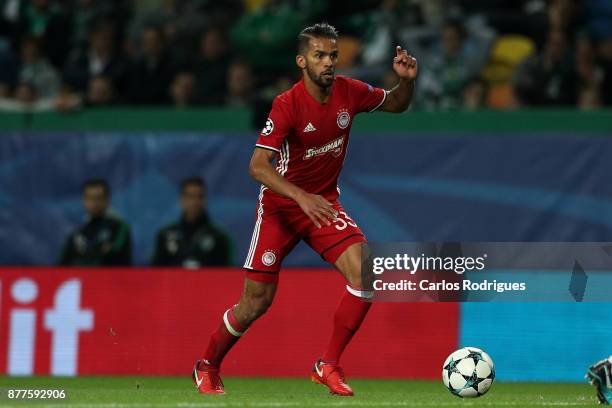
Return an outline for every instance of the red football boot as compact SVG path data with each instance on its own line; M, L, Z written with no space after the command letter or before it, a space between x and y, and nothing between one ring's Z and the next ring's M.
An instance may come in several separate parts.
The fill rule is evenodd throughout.
M314 366L311 375L311 381L327 386L331 394L343 396L353 396L354 394L350 386L346 384L343 369L337 365L325 363L319 359Z
M193 370L192 377L195 386L200 394L213 394L217 395L221 394L225 394L223 383L219 375L219 368L213 368L208 365L206 360L197 360Z

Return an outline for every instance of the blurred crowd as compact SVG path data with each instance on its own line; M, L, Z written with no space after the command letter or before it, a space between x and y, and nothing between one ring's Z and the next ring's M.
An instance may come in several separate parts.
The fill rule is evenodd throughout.
M594 109L612 104L612 0L356 0L349 3L313 0L0 0L0 110L71 110L87 107L118 105L170 105L180 109L195 106L253 107L257 116L266 114L271 99L299 78L294 60L297 34L306 25L326 20L340 30L338 72L390 89L396 82L391 66L395 43L403 45L419 60L420 72L414 106L418 109L510 109L535 106L574 106L584 109Z

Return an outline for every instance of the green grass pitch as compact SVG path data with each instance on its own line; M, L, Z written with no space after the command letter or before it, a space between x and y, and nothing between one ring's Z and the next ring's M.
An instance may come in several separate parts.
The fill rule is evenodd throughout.
M392 380L369 380L357 379L349 380L357 396L351 398L330 396L323 386L315 384L306 379L226 378L224 382L227 394L222 396L203 396L196 393L190 377L89 377L67 378L35 377L0 377L0 407L73 407L94 408L103 407L122 408L171 407L183 408L266 407L444 407L532 407L597 406L594 389L587 384L494 383L488 394L480 398L463 400L451 395L440 382ZM8 400L7 393L9 389L64 389L67 395L66 400Z

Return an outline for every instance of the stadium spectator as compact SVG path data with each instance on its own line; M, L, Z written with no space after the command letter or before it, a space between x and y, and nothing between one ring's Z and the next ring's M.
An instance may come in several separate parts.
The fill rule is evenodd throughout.
M500 34L521 34L527 36L531 36L538 32L540 26L546 27L545 21L546 4L546 0L497 0L493 2L489 0L460 0L456 2L454 13L458 11L468 20L477 19L482 19ZM442 11L448 7L448 1L444 1L441 8L438 12ZM428 2L431 0L420 0L424 2Z
M173 103L174 106L178 108L185 108L192 105L195 97L195 77L192 72L184 71L176 75L172 82L170 91Z
M294 58L295 46L294 41L295 33L300 31L304 16L294 8L290 2L279 0L269 0L252 12L242 16L234 26L231 32L232 43L237 47L239 54L244 57L258 73L263 83L273 82L276 75L291 72L294 68Z
M83 204L88 216L87 222L68 236L61 254L59 264L66 266L126 266L131 264L131 235L129 226L109 210L111 194L107 181L101 179L90 179L83 184L82 191Z
M33 0L29 1L19 1L11 5L6 4L7 8L13 5L18 16L18 28L17 37L28 36L44 40L47 56L56 67L61 67L69 49L66 45L66 39L70 37L70 31L69 14L61 2L54 0ZM18 41L19 37L14 39Z
M402 43L401 34L405 27L414 27L418 22L418 7L401 0L383 0L377 9L362 13L357 17L352 18L352 26L347 27L351 32L355 32L361 41L353 44L345 36L341 36L338 43L340 51L338 66L342 73L348 76L352 76L371 83L379 83L389 68L387 62L393 55L394 45ZM342 60L355 51L359 56L359 64L354 67L347 69L343 66Z
M117 92L110 78L103 75L96 75L90 79L87 90L86 95L77 94L69 92L63 92L53 101L53 107L57 110L66 112L80 109L86 107L100 107L112 105L118 102Z
M21 82L17 87L15 91L15 99L16 101L25 105L31 105L36 101L38 97L35 86L30 83L26 82Z
M22 41L21 50L21 67L19 71L19 82L32 84L38 96L43 99L56 97L60 89L60 77L54 68L41 53L40 41L32 37L27 37Z
M539 106L552 105L561 106L576 105L578 88L577 78L567 42L567 36L563 31L553 30L549 34L544 50L539 54L529 57L519 66L515 81L515 92L519 102L523 106Z
M603 68L598 62L594 44L589 36L583 34L577 38L575 49L575 55L576 73L578 77L579 94L579 106L584 106L583 102L590 101L595 103L587 103L591 108L597 105L596 101L601 101L599 97L605 73Z
M167 56L164 34L160 26L152 26L144 29L141 36L141 41L142 55L132 62L130 69L128 83L127 100L132 103L143 104L166 104L170 102L169 93L169 86L174 74L173 64Z
M197 11L202 0L170 0L154 1L148 0L135 3L134 16L128 29L129 35L127 45L129 54L133 58L137 58L141 34L148 27L159 27L163 34L167 50L166 56L172 59L178 66L184 66L190 63L193 57L198 35L205 28L210 16L206 11Z
M226 106L233 107L247 107L252 103L254 96L254 85L253 74L250 65L241 61L236 61L228 67L227 78L227 83L228 93L226 97Z
M53 101L50 99L39 99L34 85L27 82L21 82L16 87L14 97L11 97L10 94L4 97L0 97L0 110L4 111L21 112L35 112L48 111L53 109Z
M91 78L98 75L103 75L111 79L115 85L121 87L124 82L127 68L125 60L114 52L113 25L105 21L101 21L92 27L89 36L89 47L85 50L75 50L69 60L64 69L64 82L74 91L80 93L85 93Z
M422 26L439 27L444 24L445 21L451 18L457 18L461 13L462 9L457 1L451 0L412 0L411 2L418 7L419 13L419 19L423 22Z
M206 209L207 205L206 186L202 178L198 177L183 179L180 186L180 204L182 211L182 215L179 221L164 228L157 235L155 250L151 264L158 266L179 266L191 268L196 268L204 266L226 266L231 264L231 255L232 251L230 239L225 233L212 223Z
M603 70L602 89L602 103L607 106L612 106L612 32L609 37L602 39L599 45L599 60Z
M486 108L487 98L488 86L486 82L483 78L479 77L475 77L469 81L464 89L463 94L463 108L469 111L475 111L481 109Z
M102 75L99 75L92 77L89 83L86 101L87 106L101 106L110 105L115 102L116 92L111 79Z
M578 32L579 27L583 24L582 14L578 3L576 0L550 0L547 11L548 25L548 31L557 30L564 31L565 33L570 35Z
M129 16L127 4L130 2L122 2L115 0L73 0L71 8L71 50L77 50L86 49L88 40L90 27L94 26L98 21L117 21L120 25L122 16Z
M226 75L230 64L229 45L226 40L226 36L218 27L211 27L206 30L201 37L199 49L199 58L196 66L198 90L198 100L201 104L208 105L222 105L227 91L227 86Z
M418 56L424 55L425 62L420 81L417 85L421 88L417 93L417 98L420 98L419 105L428 109L437 108L447 109L461 107L464 88L471 77L478 76L486 60L492 38L487 34L477 38L469 38L465 27L457 20L447 20L440 31L439 43L429 55L424 51L414 53Z
M612 105L610 86L612 71L606 38L612 37L612 5L606 0L435 0L362 0L346 3L317 0L133 0L0 0L0 97L10 98L21 81L36 86L37 102L47 100L49 94L39 83L51 78L46 67L44 76L18 78L19 67L26 63L17 54L21 44L37 43L39 60L61 74L63 84L78 95L62 94L57 107L87 104L87 93L92 78L100 74L109 79L114 90L113 102L136 104L167 104L175 102L171 84L176 76L178 82L187 84L186 77L177 72L190 71L194 72L196 88L190 104L244 106L244 98L227 97L230 61L234 52L256 72L245 87L258 95L274 84L277 79L293 74L293 35L306 20L321 16L338 22L341 26L339 70L344 73L380 86L388 69L384 62L391 43L404 44L423 64L414 107L432 109L460 107L468 79L483 75L490 84L490 106L507 107L512 88L507 78L503 88L481 70L495 35L506 36L523 35L543 50L549 49L550 32L563 32L568 52L575 44L579 49L575 57L586 58L580 33L587 29L593 40L589 58L595 70L588 68L587 59L576 60L574 75L563 75L564 80L574 76L575 88L564 97L525 97L529 84L516 84L524 106L581 105L580 100L600 100L603 105ZM588 71L602 73L599 85L584 81ZM537 69L533 62L522 65L521 69Z
M591 85L587 85L580 88L578 96L578 108L585 111L595 110L602 107L602 99L600 93L599 88L595 87Z

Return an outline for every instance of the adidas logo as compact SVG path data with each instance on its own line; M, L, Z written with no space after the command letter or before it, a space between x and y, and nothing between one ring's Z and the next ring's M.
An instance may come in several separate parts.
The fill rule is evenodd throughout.
M316 131L316 128L309 122L305 128L304 128L303 132L305 133L309 132Z

